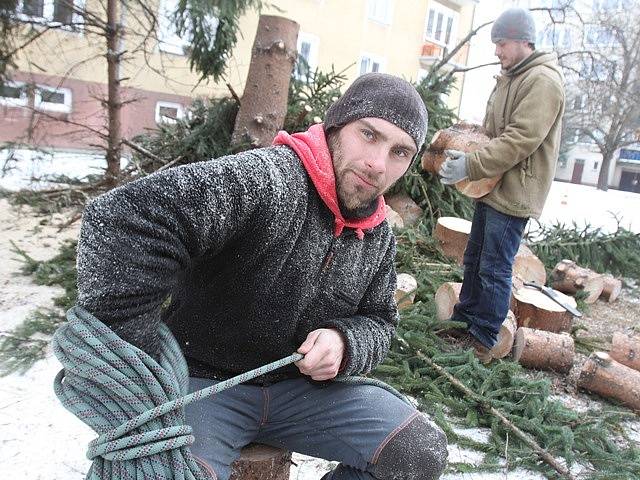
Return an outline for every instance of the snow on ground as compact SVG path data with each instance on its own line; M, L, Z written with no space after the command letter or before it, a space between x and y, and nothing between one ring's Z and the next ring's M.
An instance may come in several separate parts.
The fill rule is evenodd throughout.
M24 375L14 374L0 379L0 470L3 478L81 480L90 464L84 455L88 442L95 437L94 433L59 403L52 389L52 380L61 366L52 355L38 363ZM53 256L63 238L73 238L78 232L74 229L59 232L55 225L41 225L40 220L23 211L16 211L4 200L0 199L0 292L0 332L8 331L23 320L31 311L43 306L51 306L53 297L60 293L61 289L35 285L29 277L19 275L20 261L12 251L11 241L37 259L43 259ZM636 232L640 232L640 195L612 190L602 192L590 187L555 182L542 217L543 222L559 221L584 225L585 221L609 230L615 229L616 223L607 212L612 211L622 217L624 226ZM291 480L316 480L332 467L333 463L296 454L291 472ZM544 478L535 473L518 470L488 474L455 473L442 476L443 480L502 480L506 478L534 480ZM454 445L449 445L449 461L479 464L483 454ZM472 429L461 429L457 432L479 441L486 441L487 431ZM627 430L633 441L640 441L640 428L636 422L629 422ZM59 216L54 222L62 223L65 219Z

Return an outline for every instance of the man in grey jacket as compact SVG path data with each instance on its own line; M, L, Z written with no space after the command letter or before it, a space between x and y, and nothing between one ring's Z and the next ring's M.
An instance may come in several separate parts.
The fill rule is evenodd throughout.
M298 351L306 356L299 362L186 407L187 421L193 427L196 442L191 448L202 468L218 479L228 479L232 462L247 443L259 442L342 463L326 477L333 479L437 479L447 463L446 439L442 431L416 410L379 386L353 385L330 381L338 375L366 374L385 358L398 318L394 297L396 278L394 269L395 241L386 219L382 193L403 175L424 142L428 116L423 102L410 83L386 74L368 74L360 77L326 113L325 123L296 134L279 133L270 147L167 170L113 190L90 203L85 210L78 248L79 304L125 339L153 356L159 347L157 324L165 320L180 344L189 367L192 392Z
M484 126L492 138L486 146L470 154L454 151L446 152L450 158L441 166L442 183L451 184L468 177L472 181L501 175L501 179L493 190L477 201L470 235L464 257L464 278L459 302L454 308L453 320L467 322L466 341L474 346L478 357L485 362L491 361L491 349L496 342L499 329L506 317L510 303L512 267L528 218L539 218L554 176L560 143L561 125L565 101L564 80L555 54L535 51L535 24L530 12L521 8L511 8L502 13L493 24L491 35L502 70L487 105Z

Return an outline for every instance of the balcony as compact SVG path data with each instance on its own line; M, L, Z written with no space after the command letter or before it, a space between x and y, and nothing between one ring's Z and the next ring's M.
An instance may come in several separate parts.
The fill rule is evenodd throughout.
M425 43L421 46L420 63L422 68L428 69L435 63L442 59L445 51L446 47L431 41L425 40ZM450 70L456 67L462 67L466 65L469 46L468 43L463 46L447 64L445 67Z

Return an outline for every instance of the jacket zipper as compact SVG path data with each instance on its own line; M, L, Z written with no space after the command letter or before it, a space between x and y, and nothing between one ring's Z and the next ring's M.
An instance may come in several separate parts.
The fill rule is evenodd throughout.
M335 249L336 241L337 237L333 236L329 248L323 260L321 268L319 273L324 274L328 270L333 260L335 253Z

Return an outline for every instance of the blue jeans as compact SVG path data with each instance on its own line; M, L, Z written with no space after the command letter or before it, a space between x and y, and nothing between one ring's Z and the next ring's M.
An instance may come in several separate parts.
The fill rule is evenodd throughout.
M191 449L198 462L218 480L226 480L230 474L230 465L239 456L241 448L250 443L261 443L312 456L341 462L336 469L326 475L326 479L337 480L409 479L418 480L437 479L446 465L447 443L444 433L417 410L384 389L374 385L352 385L336 382L319 385L300 377L265 386L242 384L189 405L185 408L187 424L193 427L196 440ZM190 390L195 391L217 383L213 380L191 377Z
M470 333L489 349L495 345L500 328L508 313L510 302L512 282L512 268L514 259L519 247L528 218L515 217L500 212L482 202L476 202L471 231L463 258L464 276L459 301L454 307L453 320L466 322Z

